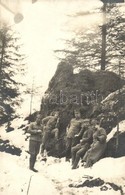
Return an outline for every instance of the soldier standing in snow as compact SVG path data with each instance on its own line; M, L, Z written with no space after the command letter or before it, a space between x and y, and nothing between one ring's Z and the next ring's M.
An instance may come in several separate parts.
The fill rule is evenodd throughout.
M102 120L101 122L100 120L100 124L96 121L93 120L93 123L97 122L97 124L96 124L94 129L93 127L93 143L92 143L90 148L85 154L83 158L83 161L86 162L85 167L89 167L91 166L101 158L105 150L106 146L106 139L107 137L105 129L104 130L101 126L100 128Z
M37 156L39 152L42 138L42 130L43 128L41 124L41 119L40 115L41 114L37 115L36 120L35 122L31 123L28 129L27 133L30 133L29 148L30 157L29 164L29 169L35 172L38 172L34 167L36 160Z

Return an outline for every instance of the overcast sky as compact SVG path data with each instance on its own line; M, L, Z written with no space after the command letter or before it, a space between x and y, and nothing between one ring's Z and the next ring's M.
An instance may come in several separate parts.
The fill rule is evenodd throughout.
M55 49L57 49L63 46L61 41L64 37L69 39L72 35L72 32L76 31L81 28L82 30L85 26L100 22L101 18L99 15L94 14L90 15L86 15L83 17L70 17L68 16L77 13L75 12L90 11L94 11L97 7L102 6L102 3L98 0L39 0L32 5L31 0L1 0L4 4L6 1L6 5L14 12L21 12L24 17L23 21L18 24L14 25L16 29L20 34L22 43L24 44L23 50L27 57L28 70L28 74L25 78L27 82L32 82L33 76L35 79L35 83L43 86L43 90L47 88L48 83L54 74L57 67L58 61L53 51ZM13 19L13 14L11 14L3 8L1 13L4 18L12 25L14 24Z

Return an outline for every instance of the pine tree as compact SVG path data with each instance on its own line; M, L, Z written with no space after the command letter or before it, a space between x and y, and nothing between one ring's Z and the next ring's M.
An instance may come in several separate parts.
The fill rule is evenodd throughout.
M90 69L97 70L102 69L102 61L104 61L105 62L103 71L104 70L108 70L113 71L118 74L119 66L119 58L121 61L121 66L122 72L124 72L125 44L125 37L124 33L125 23L125 14L119 9L123 6L121 5L111 4L107 4L106 9L106 22L105 24L95 25L94 24L90 26L89 27L79 31L75 35L73 39L65 41L66 45L64 49L60 50L56 50L57 54L59 53L63 54L63 61L68 61L68 64L72 64L73 68L82 69ZM102 53L102 49L103 25L105 25L106 29L105 35L106 39L104 60L102 60L103 56ZM102 10L98 11L98 13L102 13ZM79 16L78 13L76 17ZM83 16L84 18L84 14L83 12ZM61 57L60 60L62 60Z
M107 26L107 46L106 51L107 49L106 64L107 64L106 68L107 70L111 70L118 74L120 70L121 76L123 76L124 78L125 68L125 62L124 64L125 58L125 36L124 32L125 26L125 17L124 13L123 13L119 11L120 5L119 7L114 5L109 5L111 6L107 7L107 17L108 21Z
M78 32L75 37L70 40L66 40L65 49L61 50L56 50L54 51L58 54L57 55L61 53L64 57L63 58L63 62L64 60L69 63L68 64L72 65L74 69L82 69L82 70L87 68L90 69L99 69L100 67L101 49L101 35L100 28L98 28L94 25L88 28L84 29L83 30L82 32ZM60 60L62 60L61 58Z
M21 46L17 43L19 39L16 34L10 28L5 25L1 25L0 32L0 115L1 123L5 121L10 121L14 116L15 111L15 107L17 104L18 106L20 101L19 97L20 93L19 90L19 86L22 84L18 82L16 76L17 74L19 77L19 74L24 73L24 65L23 63L24 59L24 55L21 55L19 51L20 47Z

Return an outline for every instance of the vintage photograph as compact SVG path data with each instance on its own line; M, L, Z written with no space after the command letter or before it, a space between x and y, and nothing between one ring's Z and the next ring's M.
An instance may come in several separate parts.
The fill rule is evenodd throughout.
M0 0L0 179L0 195L106 195L125 195L125 0Z

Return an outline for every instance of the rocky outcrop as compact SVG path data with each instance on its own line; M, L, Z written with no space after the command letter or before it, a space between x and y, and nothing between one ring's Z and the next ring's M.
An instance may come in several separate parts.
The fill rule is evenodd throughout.
M41 107L41 114L43 117L48 115L52 112L56 110L60 111L60 122L59 127L60 133L59 131L60 140L57 147L55 147L55 143L53 139L50 142L51 153L53 154L56 148L59 148L59 154L61 149L65 147L65 136L66 128L70 120L73 116L73 109L78 108L81 110L82 118L90 118L103 119L102 127L106 129L108 135L112 129L112 128L116 126L119 121L125 119L125 114L124 110L125 110L123 105L125 100L124 95L125 97L125 90L123 86L125 81L119 78L119 76L112 72L106 71L101 71L93 72L89 70L84 70L79 73L75 74L73 73L73 69L71 65L67 65L65 62L61 62L58 66L57 70L50 82L47 90L42 100Z
M124 145L125 139L125 120L124 120L120 122L119 122L116 127L112 129L112 131L108 134L107 139L107 147L105 153L105 155L103 156L110 157L120 157L125 156L125 143Z
M117 136L117 134L111 138L111 140L107 143L107 147L105 152L105 156L108 157L113 157L115 158L125 156L125 132L121 132L123 133L119 133Z

